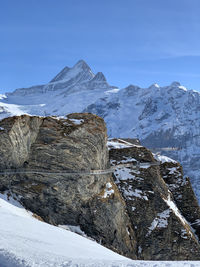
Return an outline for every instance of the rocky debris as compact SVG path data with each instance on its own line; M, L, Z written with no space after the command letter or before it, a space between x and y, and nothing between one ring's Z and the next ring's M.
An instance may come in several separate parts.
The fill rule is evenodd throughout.
M108 152L106 146L107 137L105 123L101 118L91 114L70 114L67 118L45 117L32 117L25 115L17 117L11 117L0 121L0 127L4 129L0 131L0 153L1 157L0 166L1 170L9 169L14 170L26 170L25 174L15 174L9 175L5 174L0 176L0 190L4 191L8 190L19 197L21 202L25 207L41 217L45 221L57 225L62 225L79 226L81 230L88 236L119 253L132 258L136 258L135 251L136 251L135 236L131 223L126 211L126 205L113 181L111 174L95 175L83 175L79 174L71 175L61 174L70 170L71 171L94 170L99 169L103 170L109 168ZM51 172L54 174L36 173L29 173L30 170L45 171Z
M114 179L127 205L127 210L136 233L137 245L137 255L138 259L153 260L200 260L200 247L197 236L193 233L193 229L187 221L189 217L191 222L195 222L194 218L199 218L200 214L197 202L193 192L190 187L186 185L179 190L176 195L167 182L168 176L168 164L173 164L179 167L179 163L171 163L161 164L161 171L159 166L152 166L151 163L156 162L151 152L144 147L136 145L127 144L127 147L110 148L109 152L111 165L124 164L134 162L140 162L142 167L137 168L135 164L131 167L122 166L118 167L114 173ZM178 185L180 176L168 177L173 180L174 184ZM178 199L179 193L184 194L184 191L187 192L185 197ZM190 215L189 210L189 206L193 206L190 212L195 214Z

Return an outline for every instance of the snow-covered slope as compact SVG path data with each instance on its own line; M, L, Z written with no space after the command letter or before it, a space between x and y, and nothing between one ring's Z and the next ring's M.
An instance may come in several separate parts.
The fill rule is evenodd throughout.
M132 261L117 254L95 242L69 231L40 221L34 218L31 213L26 211L18 202L11 198L9 203L7 199L7 196L0 194L0 267L9 266L9 267L22 266L57 266L74 266L77 262L78 266L123 266L131 262Z
M27 113L37 115L63 115L74 112L80 112L95 100L104 95L105 92L114 88L108 84L103 74L99 72L95 75L84 61L81 60L71 68L66 67L50 82L48 84L35 86L28 88L21 88L16 90L12 93L9 93L1 97L4 103L0 103L0 108L2 109L2 113L0 109L0 118L5 117L7 112L10 116L10 113L17 115L16 109L21 111L23 113Z
M26 113L34 115L57 115L62 116L69 113L86 111L94 113L104 118L107 124L109 137L122 137L139 138L144 145L182 162L185 174L191 177L194 189L200 201L200 173L199 169L200 163L200 93L192 90L188 90L177 82L173 82L171 85L163 87L154 84L148 88L141 88L137 86L131 85L123 89L119 89L108 84L103 74L100 72L95 75L87 64L82 59L71 68L66 67L50 82L45 85L40 85L27 88L18 89L4 96L0 95L0 119L8 116Z
M6 195L0 194L0 267L7 267L67 267L65 266L72 267L121 267L155 267L153 266L168 267L172 266L181 267L200 266L200 262L164 262L132 261L111 251L95 242L74 233L40 221L33 217L31 213L26 211L19 203L10 197L9 202Z

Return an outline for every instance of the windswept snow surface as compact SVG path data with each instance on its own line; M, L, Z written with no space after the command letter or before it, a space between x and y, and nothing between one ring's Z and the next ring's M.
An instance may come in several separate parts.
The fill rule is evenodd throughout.
M92 241L72 232L48 224L35 219L30 212L26 211L19 203L11 198L7 201L7 196L0 194L0 267L172 267L196 267L200 266L200 262L183 262L133 261L119 255L93 241Z

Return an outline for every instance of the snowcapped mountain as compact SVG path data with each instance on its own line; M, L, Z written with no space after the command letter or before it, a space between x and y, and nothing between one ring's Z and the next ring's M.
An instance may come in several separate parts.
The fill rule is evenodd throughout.
M148 88L141 88L131 85L114 93L107 95L88 106L84 111L95 113L103 117L108 125L108 132L110 136L121 137L135 137L140 139L143 145L153 149L155 152L160 151L164 154L181 162L184 168L185 175L191 176L194 189L200 200L200 172L199 168L200 164L200 93L192 90L188 90L177 82L173 82L170 86L162 87L154 84Z
M99 72L95 75L87 64L82 59L71 68L66 67L47 84L18 89L11 93L6 94L6 96L0 95L0 118L27 113L34 115L54 115L63 116L69 113L76 112L92 112L104 118L107 124L109 137L122 137L139 138L144 145L180 161L183 165L185 174L191 177L194 189L200 201L200 173L199 169L200 163L200 93L192 90L188 90L177 82L173 82L170 86L161 87L157 84L153 84L148 88L142 88L132 85L122 89L109 85L106 80L103 74Z
M65 67L58 75L45 85L40 85L27 88L20 88L11 93L6 94L6 96L0 96L0 100L4 103L0 103L0 119L9 115L18 115L26 113L37 115L64 115L67 113L76 112L80 112L94 101L96 101L99 97L103 97L105 91L111 90L115 87L109 85L106 80L103 74L99 72L95 75L87 64L83 60L79 60L72 68Z

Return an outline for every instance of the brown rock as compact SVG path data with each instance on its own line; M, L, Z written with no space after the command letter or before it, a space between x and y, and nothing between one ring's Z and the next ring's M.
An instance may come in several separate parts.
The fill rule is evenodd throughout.
M104 120L92 114L71 114L65 119L59 119L51 117L44 118L24 116L8 118L0 121L0 125L4 130L0 132L0 153L1 157L0 164L1 169L26 170L26 173L0 176L0 190L8 189L13 193L21 197L21 201L24 206L41 217L45 221L57 225L73 225L78 226L90 237L96 240L102 244L122 254L132 258L136 258L135 251L135 241L134 232L126 211L125 203L119 193L117 188L113 182L111 174L93 175L72 174L67 175L63 172L68 172L87 171L99 169L103 170L108 168L109 164L108 155L108 151L106 146L107 136ZM31 170L52 172L54 174L36 173L29 173Z

